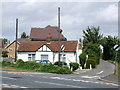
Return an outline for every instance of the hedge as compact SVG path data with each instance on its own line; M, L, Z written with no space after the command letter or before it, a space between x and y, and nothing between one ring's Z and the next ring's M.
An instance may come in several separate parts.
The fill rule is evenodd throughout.
M86 69L90 69L90 64L92 68L96 68L96 61L93 59L88 59L86 63Z
M79 64L74 62L70 62L72 63L69 63L70 67L70 70L72 67L72 71L74 71L78 69L79 68Z
M68 65L67 64L66 62L61 62L60 60L60 66L64 65ZM58 65L59 62L58 61L54 63L54 65Z
M42 72L56 73L59 74L72 74L72 71L70 69L62 67L58 67L58 66L52 64L44 65L31 61L24 62L24 61L20 59L21 60L17 60L16 64L11 63L6 61L2 61L3 66L10 66L11 68L11 65L14 65L14 68L17 69L30 70Z
M82 67L83 70L84 68L84 66L86 62L86 53L83 52L79 57L79 60Z

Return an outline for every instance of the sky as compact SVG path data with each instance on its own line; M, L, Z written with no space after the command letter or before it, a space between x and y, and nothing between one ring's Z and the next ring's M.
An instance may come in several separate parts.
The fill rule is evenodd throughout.
M2 5L0 12L2 15L2 24L0 24L0 27L3 26L0 29L2 34L0 34L0 37L6 38L10 40L11 41L15 40L15 22L17 17L19 20L19 38L22 32L26 32L29 36L31 28L35 27L38 28L43 28L47 26L47 25L56 26L58 25L57 20L57 13L58 7L60 7L61 17L61 28L63 31L63 35L69 40L78 40L83 37L83 30L84 30L89 26L93 26L97 27L100 26L100 33L104 35L105 36L109 35L113 36L117 36L118 34L118 3L116 2L3 2Z

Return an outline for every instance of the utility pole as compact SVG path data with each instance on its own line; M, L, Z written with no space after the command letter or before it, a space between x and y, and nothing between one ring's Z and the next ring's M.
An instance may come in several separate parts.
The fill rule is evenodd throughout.
M15 47L15 63L17 60L17 46L18 34L18 17L16 20L16 34Z
M58 66L60 66L60 31L59 29L58 32ZM60 28L60 7L58 7L58 26L60 30Z

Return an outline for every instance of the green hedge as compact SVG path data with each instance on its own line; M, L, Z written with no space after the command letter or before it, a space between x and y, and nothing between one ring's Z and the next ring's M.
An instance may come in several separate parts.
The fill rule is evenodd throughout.
M93 59L88 59L86 63L86 69L90 69L90 64L92 68L96 68L96 61Z
M66 62L61 62L60 60L60 66L64 65L68 65L67 64ZM54 63L54 65L58 65L58 61Z
M74 71L78 69L79 68L79 64L74 62L70 62L72 63L69 63L70 67L70 70L72 67L72 71Z
M17 69L30 70L42 72L54 73L61 74L70 74L73 72L69 69L64 67L59 67L55 65L52 64L44 65L31 61L24 62L24 61L20 59L21 60L17 60L16 64L11 63L6 61L2 61L3 66L10 66L10 68L13 64L15 66L13 67Z
M8 61L2 61L2 67L11 66L15 65L14 64Z
M86 53L83 52L79 57L79 60L82 67L83 70L84 68L84 66L86 62Z

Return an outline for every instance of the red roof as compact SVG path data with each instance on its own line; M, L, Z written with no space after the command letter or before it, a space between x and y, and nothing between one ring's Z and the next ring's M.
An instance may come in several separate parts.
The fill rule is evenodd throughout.
M46 41L31 41L29 42L25 42L20 44L18 51L19 52L34 52L38 50L41 46L45 45L54 52L58 52L58 41L51 41L51 43L49 44L46 43ZM64 53L65 52L76 52L76 48L78 43L78 41L60 41L60 45L64 45L65 47Z
M18 41L19 44L27 42L31 41L29 40L31 39L23 38L19 38ZM17 40L15 40L7 46L4 48L7 48Z
M51 34L52 38L52 40L58 40L58 33L60 35L60 39L64 41L66 41L66 39L62 34L58 32L59 29L61 33L63 31L58 27L48 25L47 27L43 28L31 28L30 39L32 40L36 40L34 41L38 40L45 41L46 40L48 35Z

